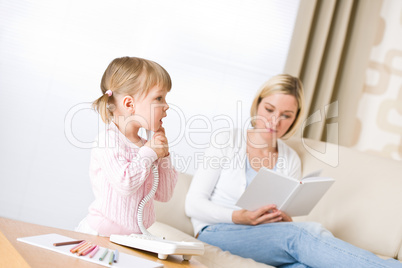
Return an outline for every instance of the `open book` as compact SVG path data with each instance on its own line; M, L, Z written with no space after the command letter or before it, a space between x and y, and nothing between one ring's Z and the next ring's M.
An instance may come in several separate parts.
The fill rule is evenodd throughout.
M335 180L331 178L322 177L318 177L321 171L316 171L306 176L301 181L275 172L266 168L261 168L256 176L236 203L237 206L249 210L255 210L263 206L271 204L275 204L279 210L286 212L290 216L301 216L309 214L314 207L334 182Z

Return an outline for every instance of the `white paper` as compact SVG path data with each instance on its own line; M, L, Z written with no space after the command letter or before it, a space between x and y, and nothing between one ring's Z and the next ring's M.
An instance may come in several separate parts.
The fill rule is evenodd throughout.
M119 268L129 267L154 268L163 267L163 264L162 264L144 259L131 255L119 252L118 262L111 265L109 265L109 259L111 252L114 252L114 250L109 249L109 252L101 262L99 258L104 252L105 248L99 247L99 249L93 258L88 257L90 254L83 256L79 256L70 252L70 249L77 245L53 246L53 243L65 242L69 241L76 240L68 237L57 234L47 234L45 235L34 236L28 237L19 238L16 240L23 242L46 249L67 255L71 257L77 258L94 263L108 267L121 267Z

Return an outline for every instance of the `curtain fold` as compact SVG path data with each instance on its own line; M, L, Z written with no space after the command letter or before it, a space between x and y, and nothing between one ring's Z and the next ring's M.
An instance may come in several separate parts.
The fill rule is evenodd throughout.
M367 65L371 48L374 41L382 0L301 0L298 15L287 61L285 68L285 72L299 77L304 84L306 104L306 119L301 130L298 134L308 138L330 142L348 146L352 145L356 124L357 105L363 90Z

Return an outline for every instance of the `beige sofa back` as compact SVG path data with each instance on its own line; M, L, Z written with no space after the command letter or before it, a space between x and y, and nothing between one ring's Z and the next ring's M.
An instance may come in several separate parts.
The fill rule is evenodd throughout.
M336 182L307 217L301 217L294 219L298 221L304 220L320 222L336 236L350 243L380 255L402 259L402 163L397 161L368 155L345 147L306 140L304 144L298 140L289 140L288 144L297 151L302 161L303 175L321 168L323 169L322 176L327 176L335 178ZM167 203L156 202L156 208L157 220L176 228L192 236L193 230L190 219L185 215L184 208L185 196L191 181L192 176L187 174L181 174L172 199Z
M192 176L188 174L181 173L177 183L172 197L170 201L165 203L155 202L156 220L163 223L167 224L184 232L192 236L194 235L193 227L190 218L186 216L184 207L186 195L192 180Z
M305 144L297 140L291 140L286 143L296 150L302 160L303 174L306 174L319 168L323 169L322 176L334 177L336 181L309 215L298 220L316 221L321 223L337 237L350 243L380 255L402 259L402 255L397 253L401 250L402 238L402 162L370 155L337 145L307 140ZM335 164L337 159L339 163Z

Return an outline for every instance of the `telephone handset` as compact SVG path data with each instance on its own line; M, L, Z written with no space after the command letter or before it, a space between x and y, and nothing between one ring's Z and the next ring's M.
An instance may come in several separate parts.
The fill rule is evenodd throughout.
M168 240L153 235L147 230L143 224L143 211L147 202L152 199L156 192L159 182L159 175L158 168L154 163L151 168L154 176L153 184L150 191L141 201L138 208L137 221L139 227L142 234L120 235L110 235L110 241L118 244L151 252L158 253L158 259L166 259L170 255L183 255L183 260L190 260L192 255L204 255L204 245L200 242L180 242ZM147 130L147 141L152 138L151 131Z

